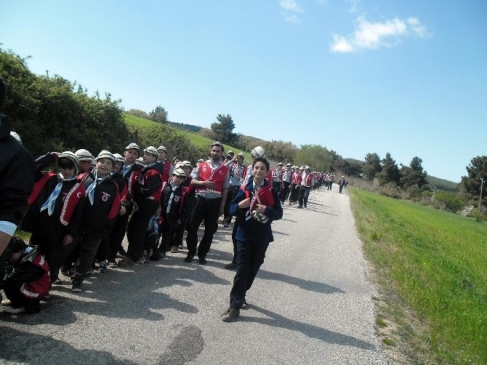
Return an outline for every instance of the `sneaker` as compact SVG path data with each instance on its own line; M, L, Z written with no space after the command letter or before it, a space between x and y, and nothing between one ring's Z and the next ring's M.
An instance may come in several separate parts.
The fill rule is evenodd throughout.
M119 260L117 264L120 267L130 267L134 266L134 262L133 260L129 258L124 258L126 259Z
M12 302L8 299L4 299L6 300L2 300L1 303L2 306L11 306L12 304Z
M62 270L61 272L64 276L69 277L73 277L75 274L74 268L70 267L72 268L70 268L66 270Z
M94 268L90 268L86 274L88 276L92 275L97 272L96 271Z
M147 256L143 256L138 260L133 262L133 266L139 265L141 264L148 263L148 261L146 257Z
M231 225L227 222L224 222L223 225L223 227L227 228Z
M71 291L74 293L78 293L82 291L82 280L76 279L75 278L72 282L72 286Z
M111 268L116 268L118 266L116 261L115 259L112 259L108 260L108 267Z
M245 298L242 305L242 309L244 310L249 309L249 305L246 301Z
M53 280L52 283L54 285L58 285L62 284L62 280L59 278L57 278Z
M231 322L235 320L239 317L240 313L240 311L239 309L229 308L222 314L222 321L227 322Z
M188 254L184 260L184 261L188 263L192 262L194 256Z
M225 265L224 268L228 270L235 270L236 268L236 263L232 262L230 263Z
M199 257L199 262L201 265L205 265L207 264L207 260L203 257Z
M4 313L15 314L23 313L26 311L24 307L15 308L11 306L6 306L2 308L2 310Z
M185 248L184 247L183 245L179 245L179 247L177 247L181 250Z
M105 260L100 262L99 263L98 269L100 273L105 273L107 271L108 265L107 267L107 263Z
M171 249L171 253L178 253L178 247L176 246L172 246Z

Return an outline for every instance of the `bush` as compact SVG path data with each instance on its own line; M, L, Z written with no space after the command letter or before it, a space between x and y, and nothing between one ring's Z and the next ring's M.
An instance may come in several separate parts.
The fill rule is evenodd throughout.
M440 190L436 192L434 197L433 206L436 208L452 212L456 212L464 207L465 203L460 197L453 193Z

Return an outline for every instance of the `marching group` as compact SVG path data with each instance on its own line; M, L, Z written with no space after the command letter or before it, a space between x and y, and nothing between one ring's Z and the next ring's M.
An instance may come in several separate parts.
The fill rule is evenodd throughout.
M52 285L61 283L59 272L71 279L71 291L78 294L82 289L83 280L95 271L104 272L109 268L128 267L158 260L169 252L176 253L183 247L183 238L186 231L187 254L183 261L190 263L196 256L199 264L204 265L219 223L219 217L223 215L222 225L229 227L234 216L232 238L234 249L234 260L224 267L237 270L230 295L230 306L221 317L225 322L238 318L241 309L247 305L245 298L264 259L269 243L273 241L271 222L283 218L282 204L288 200L290 205L298 202L300 208L306 208L310 191L326 183L326 174L312 173L308 166L282 168L282 164L272 171L261 146L252 149L252 163L245 167L243 154L224 153L224 146L219 142L212 143L208 160L199 160L196 167L178 157L168 160L168 151L165 146L141 148L135 143L128 144L122 155L103 150L95 157L87 150L52 152L33 160L21 145L18 135L0 133L1 151L10 151L0 165L2 177L23 172L24 176L14 184L7 185L0 179L0 196L10 202L0 207L0 238L9 237L10 241L2 257L7 265L1 286L7 298L2 301L1 311L9 313L37 313L40 309L40 301L48 296ZM30 233L29 246L20 238L12 237L17 227ZM56 172L44 171L51 164L57 164ZM15 206L29 207L24 215ZM121 244L125 236L128 242L127 252ZM204 225L203 237L198 240L198 231ZM20 153L27 156L23 161L19 160ZM29 181L35 183L29 189Z

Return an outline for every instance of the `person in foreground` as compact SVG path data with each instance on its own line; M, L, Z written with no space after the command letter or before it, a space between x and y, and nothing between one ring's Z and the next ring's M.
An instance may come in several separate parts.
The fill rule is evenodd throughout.
M271 227L271 223L282 218L283 210L277 193L265 178L269 170L269 162L264 158L256 158L253 163L252 168L253 175L246 186L241 188L233 200L230 207L230 213L241 217L236 236L237 241L236 272L230 296L230 306L222 315L222 321L231 322L239 317L241 308L247 306L245 297L253 282L260 267L264 263L265 254L270 242L274 241Z

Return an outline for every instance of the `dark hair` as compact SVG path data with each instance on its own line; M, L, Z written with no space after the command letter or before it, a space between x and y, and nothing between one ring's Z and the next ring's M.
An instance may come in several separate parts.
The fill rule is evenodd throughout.
M177 159L181 160L179 161L183 161L183 160L180 156L174 156L172 160L173 162Z
M6 86L2 77L0 77L0 108L2 108L5 100L6 98Z
M58 161L58 166L64 168L74 169L75 167L74 163L70 160L67 158L60 158Z
M267 159L263 157L259 157L255 159L254 158L252 165L252 169L257 162L261 162L265 164L267 172L270 169L270 165Z
M10 255L14 253L23 252L27 246L27 244L21 238L17 237L12 237L7 247L7 260Z

